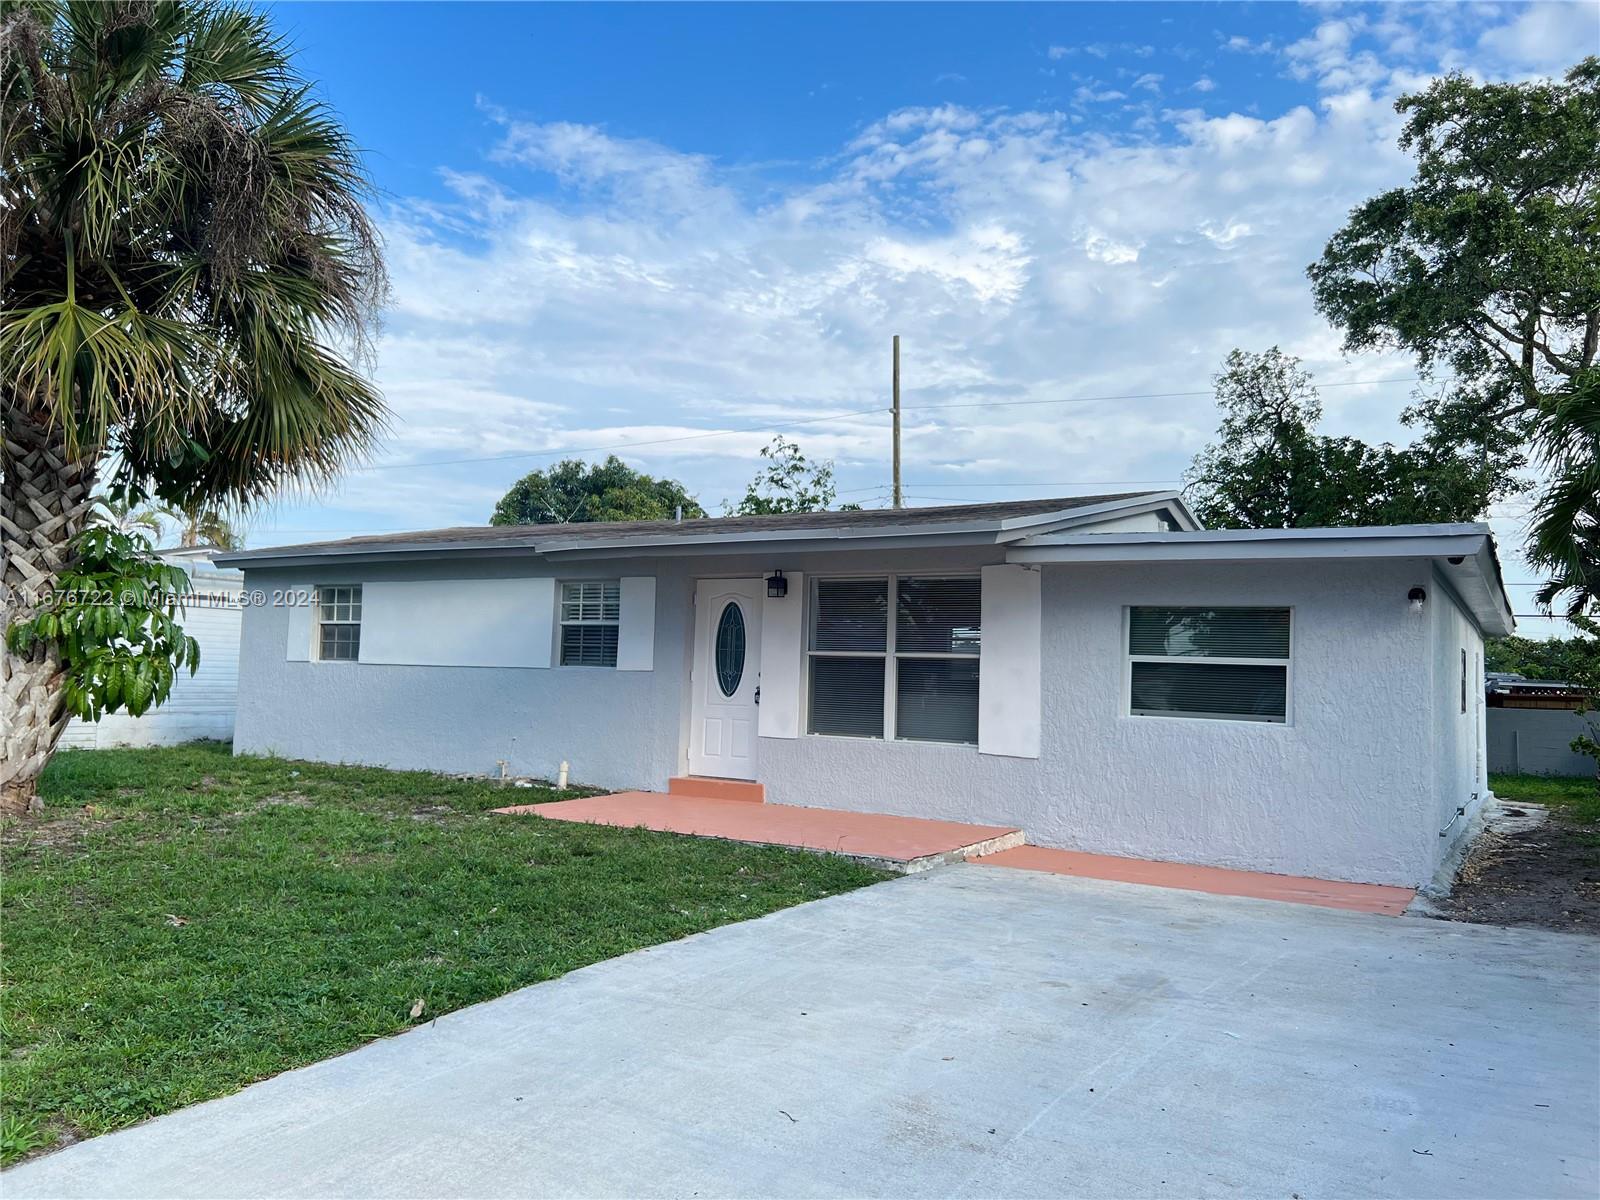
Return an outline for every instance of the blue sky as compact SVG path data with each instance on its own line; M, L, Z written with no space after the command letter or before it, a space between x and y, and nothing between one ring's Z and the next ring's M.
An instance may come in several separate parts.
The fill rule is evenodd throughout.
M379 458L326 495L287 499L251 519L251 545L481 521L514 479L569 452L586 458L609 446L636 467L681 479L714 512L754 473L757 449L781 429L835 464L848 498L880 504L888 479L887 392L889 336L904 336L907 476L913 503L1118 490L1175 481L1216 426L1210 398L1094 399L1204 390L1228 349L1283 345L1324 381L1327 431L1393 439L1416 372L1401 356L1347 356L1310 304L1303 271L1355 202L1407 178L1392 100L1447 69L1500 79L1557 73L1600 44L1600 5L1589 1L1529 5L764 5L272 4L269 11L299 50L298 64L368 152L395 290L374 368L396 417ZM1507 552L1515 546L1521 504L1494 514ZM1510 577L1532 578L1511 554Z

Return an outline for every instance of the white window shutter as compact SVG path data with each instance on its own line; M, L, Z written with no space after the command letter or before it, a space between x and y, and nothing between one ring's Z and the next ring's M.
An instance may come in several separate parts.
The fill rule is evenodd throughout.
M654 653L656 582L655 577L623 577L620 581L619 631L616 669L620 671L653 671Z
M316 599L315 589L309 585L303 588L286 589L294 600L304 600L304 603L293 603L288 607L286 661L310 661L314 626L314 606Z
M763 737L792 739L799 738L801 726L801 681L804 662L804 613L805 581L802 573L786 572L787 594L782 598L764 597L761 617L759 735Z
M979 686L979 749L981 753L1024 758L1040 757L1042 624L1040 571L1012 564L982 567L980 682Z
M555 578L540 577L528 580L529 592L527 619L530 624L529 643L532 648L532 655L526 666L538 668L549 668L554 660L558 596Z

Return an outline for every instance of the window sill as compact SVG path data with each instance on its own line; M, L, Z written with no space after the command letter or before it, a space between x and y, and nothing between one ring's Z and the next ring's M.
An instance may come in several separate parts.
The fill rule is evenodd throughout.
M1239 727L1283 730L1295 728L1292 719L1281 721L1254 720L1228 717L1210 717L1156 714L1134 714L1123 711L1117 719L1130 722L1209 726L1220 725Z
M873 743L889 746L924 747L945 750L978 752L978 743L948 742L916 739L858 736L807 732L803 735L803 739L854 744Z

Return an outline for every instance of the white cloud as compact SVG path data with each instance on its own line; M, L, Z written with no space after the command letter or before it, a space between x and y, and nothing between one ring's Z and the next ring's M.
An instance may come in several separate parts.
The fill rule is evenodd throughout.
M1208 93L1214 90L1217 86L1213 80L1206 76L1202 75L1194 81L1191 85L1192 90L1203 93Z
M1137 89L1142 89L1157 93L1161 92L1161 86L1164 76L1160 74L1147 72L1140 75L1134 80L1133 87Z
M1555 34L1514 9L1493 39L1472 13L1431 63L1408 57L1367 82L1333 86L1378 34L1335 10L1286 60L1309 74L1298 100L1271 113L1164 111L1131 134L1052 111L1005 111L958 105L892 110L866 125L799 182L758 178L703 155L579 123L539 123L493 111L500 133L481 172L449 174L450 203L395 202L383 216L394 288L377 374L396 415L386 463L522 454L495 462L355 472L319 506L285 504L257 523L257 545L294 523L332 533L481 521L512 480L563 453L652 441L618 453L633 465L679 477L710 506L739 493L771 431L790 427L809 453L838 459L840 485L868 498L888 478L886 417L887 394L889 337L904 335L907 468L929 479L980 484L1039 479L1057 492L1176 478L1216 425L1204 398L1004 407L1006 403L1203 389L1229 348L1284 345L1324 380L1409 377L1413 365L1400 355L1344 360L1337 335L1313 312L1304 271L1352 205L1408 176L1397 148L1393 94L1451 63L1491 54L1532 62ZM1329 428L1369 438L1404 436L1394 420L1410 389L1392 385L1327 391Z
M1512 23L1487 29L1479 38L1479 47L1513 68L1560 72L1573 65L1579 56L1600 50L1600 3L1590 0L1573 3L1548 1L1521 6Z

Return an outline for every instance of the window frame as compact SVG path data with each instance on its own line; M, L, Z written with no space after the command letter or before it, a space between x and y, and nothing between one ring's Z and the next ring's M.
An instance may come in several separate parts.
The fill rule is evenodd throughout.
M1140 721L1217 721L1240 725L1290 729L1295 723L1295 661L1298 624L1297 607L1291 604L1257 603L1209 603L1204 601L1164 602L1145 602L1122 605L1121 619L1122 689L1120 717ZM1210 714L1171 712L1134 712L1132 705L1133 673L1136 662L1167 664L1181 662L1243 666L1282 666L1285 671L1285 712L1282 720L1233 714ZM1289 644L1287 657L1281 658L1151 655L1136 655L1131 650L1131 613L1135 607L1160 609L1191 608L1230 609L1247 608L1281 609L1289 613Z
M898 729L898 659L912 659L972 661L979 664L979 676L981 681L981 617L979 652L970 654L949 652L897 651L898 586L902 579L935 580L975 579L979 581L981 606L981 571L911 571L812 574L807 578L803 629L802 711L805 723L805 736L859 742L877 741L907 745L977 749L978 741L960 742L900 737ZM884 659L883 734L879 737L815 732L811 727L812 659L827 658ZM817 609L818 588L821 583L841 580L885 581L887 599L885 649L881 651L816 650L812 646Z
M315 618L313 644L315 662L359 663L364 607L363 583L330 583L314 585L313 593ZM328 657L323 653L323 631L325 627L344 628L355 628L355 656L350 658ZM356 614L353 620L328 620L324 618L324 602L323 595L325 591L345 591L352 594L342 603ZM336 610L340 601L334 600L332 604Z
M617 670L617 658L609 663L569 663L565 661L565 629L569 626L613 627L617 629L617 657L620 657L621 609L621 578L599 578L558 579L556 592L555 651L555 665L562 669L595 670ZM617 601L616 617L605 618L605 592L601 592L600 605L601 617L587 618L581 615L582 600L578 600L580 616L570 619L566 618L567 590L570 586L581 588L586 586L611 587L616 589Z

